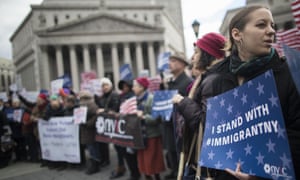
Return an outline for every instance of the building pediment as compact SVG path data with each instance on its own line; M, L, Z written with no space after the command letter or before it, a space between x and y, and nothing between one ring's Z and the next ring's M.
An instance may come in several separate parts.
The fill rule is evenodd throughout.
M45 29L37 32L37 34L41 36L62 35L72 35L76 34L80 35L85 34L103 34L107 33L111 34L116 33L120 34L125 33L142 33L159 32L163 32L163 29L158 27L153 26L124 18L109 14L100 14L84 18L68 23Z

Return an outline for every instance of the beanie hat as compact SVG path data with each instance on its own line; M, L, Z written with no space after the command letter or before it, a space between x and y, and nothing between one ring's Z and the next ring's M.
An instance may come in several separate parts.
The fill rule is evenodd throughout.
M132 84L132 80L128 79L124 80L126 79L122 80L120 80L118 84L118 87L121 91L123 88L123 87L125 84L128 85L128 86L131 90Z
M43 93L41 93L37 96L40 98L44 100L47 100L47 95Z
M226 38L220 34L211 32L205 35L196 42L197 47L204 50L205 51L209 54L213 56L218 59L224 57L225 53L225 51L221 50L224 48L225 44Z
M58 100L58 96L56 94L52 94L50 97L50 100Z
M101 85L106 84L110 86L111 87L112 87L112 83L110 79L103 77L105 78L101 78L100 83L101 81Z
M147 89L149 85L149 81L148 78L144 77L138 77L140 78L136 78L136 82L142 86L146 89Z

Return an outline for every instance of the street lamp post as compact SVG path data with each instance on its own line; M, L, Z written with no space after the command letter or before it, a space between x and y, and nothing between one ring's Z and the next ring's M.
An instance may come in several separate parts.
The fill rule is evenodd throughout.
M197 40L198 38L198 36L200 24L197 20L194 20L193 24L192 22L192 27L194 31L196 38Z

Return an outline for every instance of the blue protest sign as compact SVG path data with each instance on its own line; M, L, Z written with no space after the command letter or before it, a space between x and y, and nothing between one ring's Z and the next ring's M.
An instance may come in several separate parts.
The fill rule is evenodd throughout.
M218 169L226 169L224 168L236 169L237 163L240 163L243 172L257 176L274 179L295 179L291 155L283 117L272 71L269 71L239 87L212 98L208 99L207 106L207 112L205 130L199 163L202 166Z
M167 69L169 69L169 65L168 64L169 58L171 54L170 52L163 52L165 53L160 53L158 56L158 62L157 60L158 69L159 71L163 71Z
M126 80L130 79L133 79L133 75L129 64L125 64L121 66L120 69L120 79L123 80L128 79Z
M300 58L300 51L299 51L295 49L290 48L289 46L283 45L283 48L285 56L286 56L288 65L292 76L295 84L297 88L299 94L300 92Z
M166 120L169 121L173 110L173 106L172 99L174 95L178 93L178 91L176 90L164 90L162 91L154 91L154 95L152 107L152 116L155 117L161 116L162 117Z

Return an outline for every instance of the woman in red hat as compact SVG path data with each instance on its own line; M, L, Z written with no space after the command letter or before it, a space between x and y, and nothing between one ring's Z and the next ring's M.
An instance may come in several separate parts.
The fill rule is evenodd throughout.
M23 104L26 106L26 112L25 110L26 116L29 119L23 120L23 129L24 133L26 132L28 140L30 143L28 146L28 150L31 157L30 157L33 161L37 161L41 156L41 152L39 145L39 137L38 128L37 124L39 119L43 119L43 116L44 118L46 112L46 108L49 102L48 99L48 95L44 92L40 92L40 93L37 98L36 102L32 103L27 100L21 95L18 96ZM41 160L41 166L46 166L48 165L48 161ZM25 115L23 115L23 119L25 116Z
M183 152L186 156L190 151L194 151L197 149L195 145L191 148L191 141L195 133L199 134L198 133L199 122L204 122L205 118L206 106L206 99L217 94L212 88L221 84L215 84L215 80L219 78L217 67L224 58L225 56L224 46L225 47L226 38L220 34L211 32L205 35L196 41L194 52L192 59L193 68L198 70L199 74L193 84L188 97L184 97L178 94L173 97L173 102L176 106L178 111L184 118L184 123L183 148ZM190 163L197 166L197 162L193 162ZM192 157L191 161L198 158L196 157ZM199 155L196 153L192 153L196 156ZM222 87L226 89L228 87Z
M138 117L142 120L142 124L144 124L146 137L145 148L146 149L138 150L138 166L141 174L144 174L146 179L152 179L153 175L156 180L160 180L160 173L164 171L165 167L163 157L161 133L159 126L160 122L159 120L152 117L151 115L152 107L153 95L147 91L149 84L148 78L143 77L135 79L133 86L133 90L137 98L137 103L138 109L137 113Z

